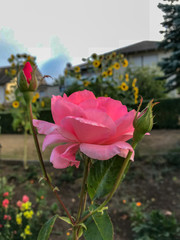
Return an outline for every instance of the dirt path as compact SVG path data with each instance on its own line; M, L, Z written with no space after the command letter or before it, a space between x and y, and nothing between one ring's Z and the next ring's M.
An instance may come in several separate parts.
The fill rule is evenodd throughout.
M141 156L152 154L163 154L167 152L173 151L180 152L180 130L153 130L150 136L145 136L143 140L141 142L138 147L138 155ZM23 159L24 136L15 134L11 135L6 134L2 134L1 136L0 134L1 154L1 158L4 159L15 160L19 160ZM28 136L27 142L28 144L28 160L36 160L37 156L32 136ZM45 160L49 160L50 154L54 146L49 146L45 151L43 154ZM40 146L42 146L42 143L45 136L39 135L38 139L39 137Z

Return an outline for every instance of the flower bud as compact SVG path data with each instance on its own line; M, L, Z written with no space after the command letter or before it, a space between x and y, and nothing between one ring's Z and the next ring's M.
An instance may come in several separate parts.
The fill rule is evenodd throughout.
M20 71L18 75L18 86L20 91L23 92L35 91L37 88L37 80L35 72L36 72L36 68L34 69L32 68L30 63L28 62L27 62L24 67L23 70Z
M153 100L151 100L148 104L145 109L144 108L140 114L139 111L142 104L142 100L143 100L141 97L141 101L137 111L136 114L135 118L133 122L133 125L135 129L134 131L133 138L134 143L136 144L143 138L146 133L148 134L151 130L153 126L153 118L154 118L152 109L157 103L153 103Z

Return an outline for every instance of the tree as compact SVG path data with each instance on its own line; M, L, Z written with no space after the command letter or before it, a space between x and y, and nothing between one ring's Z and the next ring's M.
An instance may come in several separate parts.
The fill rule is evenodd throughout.
M164 12L164 22L161 23L162 25L165 29L164 31L160 31L160 33L164 34L164 40L159 44L159 48L164 49L166 52L170 52L170 56L163 59L159 64L164 73L164 76L160 79L168 79L167 84L167 91L171 91L172 90L180 87L180 4L174 4L175 0L163 0L169 2L165 4L163 4L159 3L158 7Z

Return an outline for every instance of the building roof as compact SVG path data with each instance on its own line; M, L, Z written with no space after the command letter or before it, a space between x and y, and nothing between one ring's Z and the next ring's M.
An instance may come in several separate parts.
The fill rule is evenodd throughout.
M113 51L120 53L127 55L125 54L133 54L141 52L154 51L158 50L158 46L160 42L158 41L142 41L128 46L126 47L120 48ZM105 54L109 54L111 53L107 53ZM111 54L113 52L112 50Z

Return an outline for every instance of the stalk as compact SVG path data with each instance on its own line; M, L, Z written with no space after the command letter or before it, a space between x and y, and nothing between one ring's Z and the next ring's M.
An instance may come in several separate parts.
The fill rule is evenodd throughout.
M57 191L52 184L50 180L46 171L44 163L41 152L39 144L37 137L36 130L33 125L32 120L33 119L32 108L31 103L28 103L28 111L30 123L33 135L34 141L38 156L40 165L44 178L48 184L50 188L53 192L56 198L66 213L72 224L74 225L74 221L71 216L69 212L62 201Z

